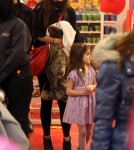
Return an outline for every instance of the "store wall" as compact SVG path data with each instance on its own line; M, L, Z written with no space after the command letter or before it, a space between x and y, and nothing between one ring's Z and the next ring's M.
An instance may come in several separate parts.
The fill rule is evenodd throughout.
M127 9L128 11L130 4L129 6L130 1L128 0L126 0L126 4L124 9L117 17L117 26L118 32L124 31L123 30L123 28L127 14Z

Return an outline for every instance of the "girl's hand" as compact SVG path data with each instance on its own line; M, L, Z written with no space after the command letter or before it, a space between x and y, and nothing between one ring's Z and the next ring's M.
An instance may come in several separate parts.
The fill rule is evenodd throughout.
M85 90L89 92L93 92L94 91L96 86L94 85L89 85L85 87Z
M82 90L81 93L78 94L86 96L90 94L91 94L91 92L87 90Z

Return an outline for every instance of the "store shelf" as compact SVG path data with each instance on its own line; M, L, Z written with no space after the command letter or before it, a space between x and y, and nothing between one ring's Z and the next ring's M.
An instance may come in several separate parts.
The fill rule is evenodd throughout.
M116 24L118 22L116 21L104 21L104 24Z
M80 33L85 34L101 34L101 31L80 31Z
M89 24L94 23L101 23L101 21L77 21L77 23L85 23Z
M110 35L109 34L105 34L102 36L106 37Z
M113 21L109 20L110 21L105 21L104 18L105 13L104 12L100 12L100 16L101 14L100 19L102 20L94 20L90 21L92 20L86 21L82 20L78 20L77 23L80 29L80 34L81 32L83 40L85 43L86 41L88 45L94 45L92 46L96 45L97 42L94 42L94 38L96 38L102 39L106 37L112 32L114 32L113 28L116 28L115 31L116 32L118 31L116 26L117 21ZM107 35L107 31L104 30L105 27L110 28L110 31L109 31ZM90 39L93 42L89 43ZM99 41L98 39L96 40ZM111 19L110 17L109 19Z

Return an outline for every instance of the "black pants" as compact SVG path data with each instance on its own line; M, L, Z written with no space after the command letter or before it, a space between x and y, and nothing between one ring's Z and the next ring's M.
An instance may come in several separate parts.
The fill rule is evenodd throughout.
M44 134L46 136L50 135L51 118L52 108L52 100L41 100L41 120L43 128ZM61 101L57 101L58 103L59 108L60 112L60 116L61 124L63 131L64 137L70 136L70 124L64 123L62 121L63 116L66 104L67 103L65 103ZM50 89L50 84L45 74L41 74L38 78L41 91L43 88L44 84L46 84L45 88Z
M21 75L17 75L17 73L16 73L4 81L2 85L5 91L8 98L8 109L10 112L14 117L20 124L24 132L28 137L28 120L29 108L31 100L33 88L32 76L26 77L25 77Z

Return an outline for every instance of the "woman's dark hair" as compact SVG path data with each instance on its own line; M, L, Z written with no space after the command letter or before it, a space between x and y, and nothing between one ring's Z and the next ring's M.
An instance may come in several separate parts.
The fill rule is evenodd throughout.
M41 3L41 14L39 15L43 15L44 21L44 27L47 28L49 23L49 21L52 11L52 4L53 0L42 0ZM70 6L67 4L67 1L69 0L63 0L65 4L64 13L64 17L67 18L66 8Z
M11 17L13 16L14 2L13 0L0 0L0 20L1 22L5 21Z
M80 69L82 69L82 72L85 73L85 70L83 62L83 58L84 54L87 50L89 48L90 50L90 47L88 45L80 43L74 43L71 48L69 60L69 72L75 69L76 69L77 72L80 77L81 77L80 73ZM91 60L91 65L96 71L96 67L94 62L92 58Z

